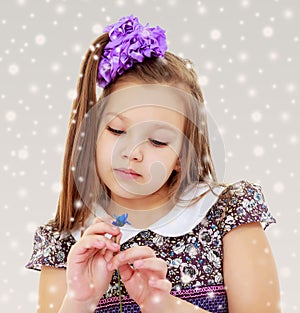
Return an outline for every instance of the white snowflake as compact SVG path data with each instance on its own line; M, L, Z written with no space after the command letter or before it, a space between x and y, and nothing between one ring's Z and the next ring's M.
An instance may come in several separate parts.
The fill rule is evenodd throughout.
M62 187L61 182L56 182L52 184L51 187L51 191L55 193L60 193L62 189Z
M203 75L201 76L200 76L198 80L201 86L207 86L207 85L209 81L208 77L204 75Z
M64 14L66 10L66 6L62 4L57 4L59 5L56 5L55 11L60 15Z
M72 89L68 91L67 94L67 98L72 101L75 99L76 99L77 95L77 93L75 89Z
M11 75L15 75L19 74L19 72L20 70L18 65L16 64L11 64L8 69L8 71Z
M259 145L255 147L254 146L253 153L256 157L260 157L264 155L265 151L264 152L264 147L263 147Z
M218 41L221 37L222 36L221 31L217 29L214 29L210 31L210 38L214 41Z
M280 276L284 278L289 278L291 275L291 271L290 267L286 266L281 268L280 269Z
M273 190L277 193L282 193L285 189L285 187L283 183L281 182L276 182L273 186Z
M289 138L289 143L293 145L296 145L299 141L299 139L297 135L290 135Z
M283 13L284 18L287 19L292 19L294 17L294 13L293 10L289 9L286 9Z
M37 35L36 35L35 39L35 43L40 46L44 45L45 44L47 40L46 41L46 36L43 34L39 34Z
M17 115L15 111L8 111L7 113L6 111L5 117L8 122L11 122L15 120Z
M252 113L251 116L252 120L255 122L260 122L262 119L262 113L260 111L256 111Z
M23 147L25 148L18 150L18 158L21 160L25 160L29 157L29 153L27 147Z

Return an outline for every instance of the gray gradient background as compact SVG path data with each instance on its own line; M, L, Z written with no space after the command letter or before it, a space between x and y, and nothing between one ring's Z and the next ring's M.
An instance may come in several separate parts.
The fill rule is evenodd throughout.
M299 191L299 78L296 73L299 68L299 0L243 0L223 1L219 0L189 1L170 0L162 1L149 0L89 1L18 0L10 1L0 0L0 73L1 77L0 92L0 136L2 147L0 156L1 200L0 210L1 214L0 302L1 312L35 312L39 274L23 268L31 253L33 233L37 225L44 223L54 214L59 194L62 162L68 119L74 94L82 56L104 26L132 13L138 16L143 24L159 25L167 31L169 50L190 59L195 63L209 111L218 125L225 146L226 160L225 181L230 182L245 179L262 184L265 197L271 211L279 222L267 230L278 268L282 293L282 305L284 313L300 311L299 290L299 227L300 207L298 199ZM220 147L213 147L213 151L217 154Z

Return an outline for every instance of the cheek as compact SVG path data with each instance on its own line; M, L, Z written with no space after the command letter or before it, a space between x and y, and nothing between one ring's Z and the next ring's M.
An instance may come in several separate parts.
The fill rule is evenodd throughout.
M106 165L107 166L111 159L111 154L113 149L111 141L108 140L107 136L103 135L98 139L96 150L96 154L97 166L99 170L104 169Z
M173 149L169 148L170 149L166 149L159 151L154 151L149 155L148 156L147 164L148 162L149 166L162 167L164 168L164 172L168 175L171 173L174 168L175 165L178 158L178 154Z

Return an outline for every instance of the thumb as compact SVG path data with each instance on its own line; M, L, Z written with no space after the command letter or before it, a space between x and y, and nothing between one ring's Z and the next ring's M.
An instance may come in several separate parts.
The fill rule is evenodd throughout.
M119 244L120 244L122 236L122 232L120 232L120 234L115 237L115 242Z

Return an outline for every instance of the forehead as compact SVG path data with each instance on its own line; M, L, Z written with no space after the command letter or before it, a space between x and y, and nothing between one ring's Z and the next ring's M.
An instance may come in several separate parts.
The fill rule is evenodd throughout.
M186 115L186 105L184 99L183 92L176 88L164 85L155 84L153 85L148 84L146 85L133 85L118 90L109 95L106 100L106 105L104 113L113 112L117 115L126 113L123 112L131 111L141 115L143 111L149 118L160 115L164 116L168 112L172 115L176 112L182 115Z
M169 129L175 127L183 130L184 122L184 116L179 112L157 106L149 105L142 105L142 106L131 108L126 111L119 113L110 111L105 114L105 120L108 124L111 121L120 121L126 125L129 126L140 124L145 127L151 125L159 128L163 127Z

